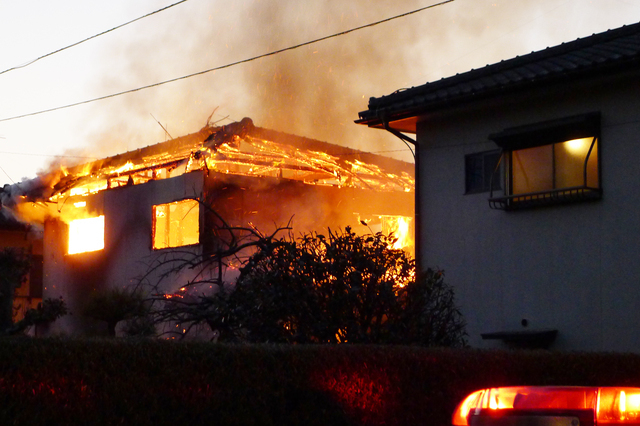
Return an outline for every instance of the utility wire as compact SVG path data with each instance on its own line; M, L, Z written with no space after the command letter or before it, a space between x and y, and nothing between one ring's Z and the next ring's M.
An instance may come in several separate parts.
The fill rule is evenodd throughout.
M0 166L0 169L7 177L13 184L17 184L16 183L6 171Z
M42 114L68 108L90 103L115 97L163 85L169 83L201 75L215 71L228 68L278 54L347 34L363 29L371 27L410 15L455 1L456 0L446 0L438 3L427 6L408 12L378 21L333 34L285 48L273 51L220 66L190 74L136 88L87 100L39 111L1 119L0 122L8 121Z
M110 29L94 35L77 42L41 56L22 65L17 66L6 69L4 71L0 71L0 75L9 72L13 70L24 68L40 60L78 45L118 29L142 19L153 15L185 2L189 0L182 0L175 3L142 16Z

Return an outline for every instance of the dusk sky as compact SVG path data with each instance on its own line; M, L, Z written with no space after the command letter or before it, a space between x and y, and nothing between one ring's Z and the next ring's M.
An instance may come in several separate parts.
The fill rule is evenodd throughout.
M435 4L436 0L236 0L190 0L22 68L0 74L0 184L19 182L60 163L84 162L164 141L168 138L156 119L175 137L200 130L215 109L212 120L224 124L250 116L256 125L412 161L405 145L389 133L353 124L360 111L367 109L368 99L429 82L568 41L640 21L640 0L458 0L355 32L275 55L113 98L21 118L16 117L97 98L230 64ZM113 0L106 2L71 0L0 0L0 71L25 64L41 56L170 5L179 0Z

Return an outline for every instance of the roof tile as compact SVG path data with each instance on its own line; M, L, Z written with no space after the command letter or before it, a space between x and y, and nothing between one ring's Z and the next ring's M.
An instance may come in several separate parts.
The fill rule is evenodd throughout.
M388 117L407 117L421 109L433 108L456 101L463 101L475 95L483 94L488 95L514 87L556 81L569 75L583 75L591 73L599 73L606 69L617 69L617 67L637 67L640 60L640 23L597 34L504 61L416 87L377 98L370 98L368 111L360 112L360 119L356 121L363 124L374 124L379 121L380 112Z

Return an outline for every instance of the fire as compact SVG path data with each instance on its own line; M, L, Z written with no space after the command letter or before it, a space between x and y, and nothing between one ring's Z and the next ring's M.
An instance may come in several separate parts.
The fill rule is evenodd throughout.
M382 171L379 166L355 159L349 160L338 155L288 144L289 140L279 142L268 140L262 130L253 126L250 119L245 119L240 122L221 127L205 127L197 133L145 148L70 168L64 168L53 183L49 201L55 202L77 195L82 196L121 186L142 184L152 180L170 178L196 170L205 170L209 173L216 173L298 180L308 184L348 187L386 192L394 191L409 192L414 190L415 179L404 171L395 174ZM361 153L344 148L346 155L357 157Z
M101 216L74 220L69 223L69 241L68 254L74 254L95 251L104 249L104 215Z
M412 218L403 216L380 216L382 227L382 232L388 235L392 234L396 240L390 247L394 249L411 249L414 245L414 241L411 229L411 224Z
M306 184L387 193L414 192L415 180L404 164L395 163L390 159L382 160L383 167L362 160L372 154L255 127L249 118L221 127L207 125L198 132L162 143L72 167L63 166L36 180L10 208L21 220L43 224L46 218L57 218L70 225L69 253L104 249L104 219L86 219L103 213L99 202L94 203L92 196L102 191L119 187L144 184L154 180L169 179L194 171L201 171L211 178L225 174L297 181ZM200 212L197 205L180 205L176 204L154 205L153 218L154 222L153 249L159 249L199 243ZM370 216L385 235L392 233L397 240L392 248L412 251L413 241L412 218L400 216ZM88 220L75 223L75 219ZM89 239L92 243L80 243Z
M182 201L154 206L153 211L154 222L153 227L153 249L159 249L196 244L199 242L199 205L197 201L193 200Z

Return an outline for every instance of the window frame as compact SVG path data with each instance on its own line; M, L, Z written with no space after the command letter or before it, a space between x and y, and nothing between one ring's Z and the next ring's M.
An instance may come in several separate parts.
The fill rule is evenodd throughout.
M506 163L503 168L504 192L503 196L495 196L492 189L490 194L489 203L491 208L505 210L516 210L551 205L596 200L602 198L601 169L601 159L600 112L591 113L507 129L502 132L490 135L490 139L503 149L502 163ZM514 194L514 184L513 153L518 151L551 145L552 188L534 192L526 192ZM582 173L582 184L577 186L555 187L557 159L554 153L556 145L572 140L590 138L592 140L585 158ZM595 153L596 159L596 186L588 186L588 171L589 161Z
M151 247L153 251L195 246L201 244L201 233L202 221L200 203L198 200L188 198L186 199L178 200L166 203L154 204L152 207L152 218L151 241ZM157 247L156 244L158 222L157 217L157 208L160 207L167 206L169 209L171 205L182 203L187 203L189 202L195 203L190 208L187 214L193 209L197 208L197 241L192 243L172 245L170 241L166 246ZM168 232L171 232L170 228L173 221L168 218L168 223L169 227ZM183 223L184 218L178 222Z
M503 188L501 177L502 159L502 151L499 149L494 149L465 155L465 195L469 195L490 192L493 190L502 190ZM481 188L471 188L470 179L470 162L475 159L480 159L482 162L482 181ZM485 176L488 157L492 157L493 156L497 156L496 164L491 166L492 170L489 176ZM499 179L493 179L497 177Z

